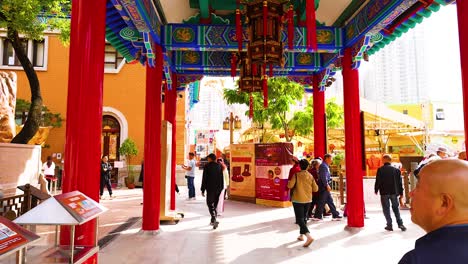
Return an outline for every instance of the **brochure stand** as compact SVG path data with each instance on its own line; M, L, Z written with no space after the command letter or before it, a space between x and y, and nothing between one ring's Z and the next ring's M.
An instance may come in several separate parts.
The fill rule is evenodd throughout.
M108 210L100 204L78 191L67 193L55 196L46 200L25 214L14 220L15 223L23 225L55 225L55 242L54 247L50 248L42 249L43 251L38 257L28 260L28 263L67 263L77 264L82 263L99 251L99 247L96 240L94 246L75 245L75 227L95 219L95 236L97 239L98 226L98 222L96 218L101 214ZM59 245L59 226L70 226L70 244L66 246Z
M0 217L0 259L4 258L14 253L18 254L16 255L17 263L24 263L25 248L40 238L39 236L1 216Z

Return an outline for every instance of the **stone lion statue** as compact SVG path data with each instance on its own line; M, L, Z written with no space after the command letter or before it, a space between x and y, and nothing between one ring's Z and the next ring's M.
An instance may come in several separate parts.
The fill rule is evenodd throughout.
M0 143L10 142L16 134L15 119L16 96L17 94L17 77L16 73L12 72L0 72Z

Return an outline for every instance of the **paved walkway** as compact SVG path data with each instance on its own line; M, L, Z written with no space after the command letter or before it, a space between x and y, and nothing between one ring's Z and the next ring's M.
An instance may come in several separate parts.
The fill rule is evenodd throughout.
M225 204L225 214L219 218L220 224L218 230L213 230L209 223L209 218L204 199L199 195L195 201L186 201L187 191L186 186L180 186L181 194L177 196L177 208L186 215L177 225L162 225L159 235L151 235L140 232L142 211L142 189L128 190L124 189L115 191L117 198L110 200L106 193L101 203L111 209L100 217L99 238L102 246L99 255L99 263L125 264L140 263L237 263L310 263L314 261L333 263L367 263L396 264L403 254L414 247L414 241L423 234L422 230L410 222L409 211L402 211L403 220L408 228L407 232L396 231L388 232L384 230L385 220L378 205L366 205L368 218L365 223L366 227L358 231L345 231L346 221L332 222L330 218L320 222L310 222L309 226L312 236L316 239L309 248L302 248L302 242L296 241L298 234L298 227L294 223L293 208L272 208L251 204L227 200ZM38 227L37 232L44 237L39 244L53 244L53 229L49 227ZM13 257L6 259L0 259L0 263L15 263ZM33 259L33 254L27 257Z
M228 200L225 204L225 214L219 219L220 227L214 231L209 224L208 211L202 196L198 197L196 201L186 201L186 187L181 187L181 193L177 198L178 209L185 213L185 218L176 225L163 225L157 236L140 233L141 220L136 222L126 230L119 232L119 236L101 249L99 259L101 263L252 263L310 263L315 260L337 263L344 261L348 263L397 263L404 253L413 248L415 239L423 235L423 231L410 222L409 211L402 211L403 219L408 228L407 232L396 231L390 232L384 230L385 222L379 206L367 206L368 218L365 223L366 227L358 231L345 231L346 221L332 222L330 218L318 223L310 222L309 226L312 236L316 239L309 248L302 248L302 242L296 241L298 234L298 227L293 224L293 208L272 208ZM101 232L107 227L113 227L131 217L141 217L141 190L117 191L118 198L111 200L104 200L103 204L111 209L107 216L103 216Z

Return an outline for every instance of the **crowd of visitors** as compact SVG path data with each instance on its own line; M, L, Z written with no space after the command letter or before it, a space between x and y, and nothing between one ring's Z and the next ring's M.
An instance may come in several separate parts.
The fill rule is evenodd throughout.
M468 259L468 240L464 239L468 236L468 198L466 190L468 186L468 164L465 152L460 152L457 159L447 159L446 150L440 147L434 155L426 158L419 166L417 176L418 181L415 189L410 193L412 221L428 232L425 236L417 240L415 249L409 252L401 259L400 264L427 263L465 263ZM325 204L329 209L328 214L332 216L332 220L341 220L342 218L335 206L330 191L331 180L330 167L333 157L329 154L325 154L322 161L321 157L298 160L295 156L291 160L292 167L290 171L287 186L290 191L290 199L293 205L295 217L295 222L299 227L299 235L296 240L305 241L303 247L309 247L314 240L307 225L307 220L320 221L327 215ZM385 231L393 231L390 207L393 211L398 228L403 231L407 230L400 215L398 198L403 196L403 187L400 169L391 166L392 157L387 154L383 156L383 164L377 171L375 186L375 195L379 194L383 213L386 221ZM207 158L208 162L204 167L201 191L206 200L211 219L210 223L215 230L219 224L217 217L225 210L223 201L229 179L229 175L226 157L217 159L216 155L210 154Z

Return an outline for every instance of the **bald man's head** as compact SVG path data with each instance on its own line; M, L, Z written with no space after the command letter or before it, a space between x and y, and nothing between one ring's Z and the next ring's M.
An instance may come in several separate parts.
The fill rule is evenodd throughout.
M419 180L415 190L411 192L412 202L412 220L428 232L435 230L443 226L464 223L468 223L468 162L451 158L450 160L437 160L425 165L419 174Z

